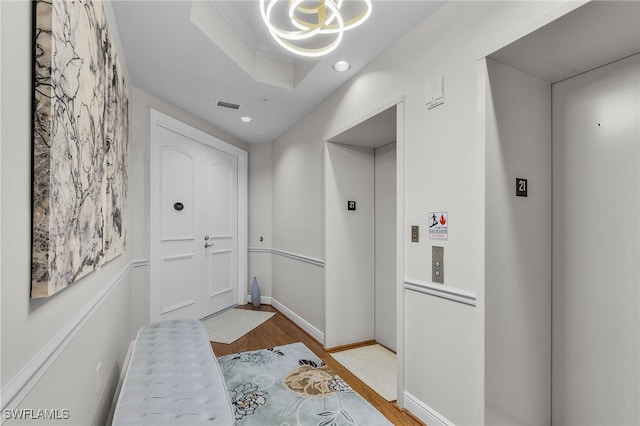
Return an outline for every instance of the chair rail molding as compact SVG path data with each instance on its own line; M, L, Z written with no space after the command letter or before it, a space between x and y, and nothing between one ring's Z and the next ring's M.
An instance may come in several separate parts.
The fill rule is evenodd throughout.
M316 266L320 267L324 267L324 260L311 257L304 255L273 248L253 247L249 247L247 252L260 253L267 253L289 258L295 260L307 263Z
M15 409L31 391L82 328L123 279L132 269L149 265L149 259L132 260L114 278L80 309L30 361L1 389L2 398L1 405L1 411ZM7 419L2 417L1 424Z
M404 285L405 289L435 296L475 307L477 303L476 293L452 287L445 286L441 284L436 284L410 279L404 279Z

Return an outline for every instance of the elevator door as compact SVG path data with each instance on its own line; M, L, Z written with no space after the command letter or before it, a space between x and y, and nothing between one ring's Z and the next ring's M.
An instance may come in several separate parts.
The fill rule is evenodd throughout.
M554 424L640 424L639 281L640 241L639 179L640 103L640 55L636 55L553 85L553 266L552 417Z
M396 350L396 231L396 143L375 149L374 186L374 192L375 196L374 209L375 243L374 247L375 267L374 289L375 293L374 320L374 338L377 342L394 351Z

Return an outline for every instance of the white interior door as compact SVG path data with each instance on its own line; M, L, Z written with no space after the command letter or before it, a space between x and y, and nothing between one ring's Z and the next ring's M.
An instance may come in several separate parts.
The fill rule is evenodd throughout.
M201 295L206 304L202 317L226 308L236 303L237 291L235 284L238 280L237 271L237 253L238 249L237 238L237 159L230 155L205 146L201 145L202 150L200 155L199 188L201 209L200 214L200 229L203 236L201 241L204 249L204 280L206 284L206 294Z
M242 238L239 202L239 156L211 146L214 138L178 122L171 122L172 126L152 118L151 145L151 230L151 262L150 309L151 321L182 318L199 319L244 301L244 282L239 251L242 245ZM160 115L166 121L168 117Z

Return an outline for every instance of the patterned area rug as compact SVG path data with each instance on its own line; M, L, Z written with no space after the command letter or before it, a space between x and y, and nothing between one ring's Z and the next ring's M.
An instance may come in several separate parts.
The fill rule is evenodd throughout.
M340 425L392 425L385 417L359 395L316 356L301 342L288 345L220 357L218 360L223 373L235 413L236 425L315 425L319 426Z

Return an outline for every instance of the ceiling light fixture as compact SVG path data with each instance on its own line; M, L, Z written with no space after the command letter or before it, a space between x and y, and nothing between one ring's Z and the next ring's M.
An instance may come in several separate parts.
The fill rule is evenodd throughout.
M342 41L344 32L357 27L369 18L372 8L371 0L356 0L365 4L362 11L350 19L345 19L342 14L345 3L354 4L357 1L334 0L289 0L288 4L283 0L260 0L261 15L270 33L276 42L289 51L295 54L308 57L319 57L334 51ZM321 47L308 47L307 41L313 38L317 39L322 42ZM287 16L282 16L274 15L274 8L280 3L278 11L282 15L286 6ZM285 21L288 17L287 28L282 27L277 23Z
M345 72L351 69L351 65L348 61L340 60L333 65L333 69L338 72Z
M252 120L252 118L247 116L242 116L240 119L242 122L247 123L251 122Z

